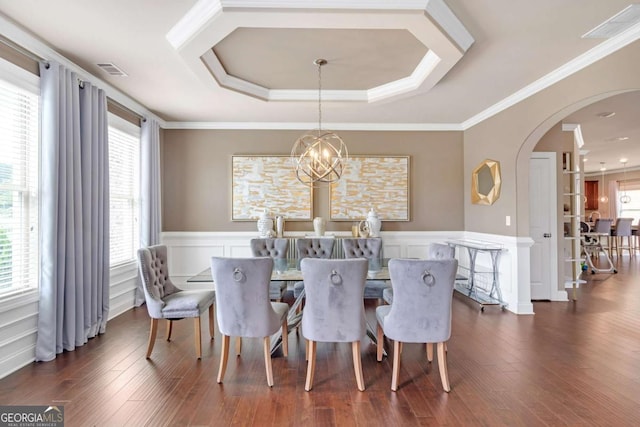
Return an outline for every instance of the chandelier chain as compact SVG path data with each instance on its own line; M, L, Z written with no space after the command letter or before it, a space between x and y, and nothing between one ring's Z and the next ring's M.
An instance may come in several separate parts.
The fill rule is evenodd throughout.
M321 71L323 63L321 61L317 61L318 63L318 131L320 132L322 128L322 109L321 107L322 99L321 95L322 91L322 78L321 80L322 75Z

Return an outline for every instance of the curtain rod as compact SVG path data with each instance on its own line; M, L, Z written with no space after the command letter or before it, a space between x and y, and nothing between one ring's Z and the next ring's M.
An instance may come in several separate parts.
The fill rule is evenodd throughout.
M37 62L41 62L45 64L46 68L49 68L49 64L48 61L36 54L16 43L10 39L0 34L0 42L10 48L22 55ZM116 101L111 98L107 98L118 107L122 109L143 121L147 121L145 117ZM84 88L84 83L85 83L82 79L78 78L78 83L80 88Z
M0 42L4 44L14 50L30 59L31 59L37 62L41 62L48 63L45 59L16 43L2 35L0 35Z

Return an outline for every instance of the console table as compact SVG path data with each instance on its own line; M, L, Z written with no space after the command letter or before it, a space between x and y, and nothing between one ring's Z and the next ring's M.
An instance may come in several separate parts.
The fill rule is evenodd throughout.
M480 304L481 312L486 305L498 305L503 311L507 304L503 301L499 284L499 267L500 255L504 249L501 245L475 240L470 240L460 239L458 240L448 240L447 244L458 250L466 249L469 259L469 267L462 266L458 267L465 272L456 278L455 290ZM489 255L491 260L491 268L482 267L477 265L477 256L484 253ZM489 285L483 287L484 281ZM482 277L488 278L488 280L480 278Z

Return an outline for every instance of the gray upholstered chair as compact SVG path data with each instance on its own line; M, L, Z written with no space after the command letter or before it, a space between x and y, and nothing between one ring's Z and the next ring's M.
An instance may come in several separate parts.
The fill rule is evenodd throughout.
M626 249L631 256L633 254L632 237L632 226L633 218L618 218L616 221L616 226L612 233L613 240L613 244L615 248L617 256L621 256L622 250ZM626 237L626 245L623 243Z
M447 259L451 259L455 258L455 247L447 244L441 243L432 243L427 246L427 250L426 259L429 260ZM393 288L384 289L382 298L387 304L391 304L393 301ZM428 351L432 352L432 346L428 346Z
M431 260L393 259L389 263L389 271L394 290L394 302L390 305L376 307L376 317L378 321L377 336L377 360L382 361L383 334L394 341L393 371L391 389L397 391L402 343L437 343L438 361L441 380L445 391L450 391L446 360L445 344L451 336L451 316L452 298L458 262L454 259Z
M377 270L381 268L382 264L382 238L344 238L342 241L345 259L358 258L366 258L369 262L369 270ZM383 291L392 287L387 281L379 280L367 280L365 285L364 294L364 299L372 299L381 300L383 297Z
M243 337L263 337L265 365L268 385L273 387L273 377L270 350L270 336L282 327L283 355L288 356L287 316L289 307L287 303L269 302L269 284L273 267L273 259L269 257L243 258L230 258L212 257L211 262L212 277L215 284L218 326L223 338L217 382L222 383L226 369L228 358L230 336Z
M296 240L296 250L298 262L301 262L301 260L307 258L328 259L332 257L335 239L333 238L300 238ZM296 282L294 285L294 297L297 299L304 289L304 282Z
M432 243L427 246L427 252L426 259L430 260L449 259L455 258L455 247L447 244L441 243Z
M168 267L167 248L162 245L139 249L137 253L139 270L142 278L147 310L151 318L150 332L146 358L150 358L155 342L159 319L167 319L167 325L166 340L170 341L172 331L173 321L185 318L194 318L195 347L198 360L202 356L201 337L201 327L200 316L205 310L209 309L209 331L212 340L214 336L214 312L215 292L211 290L182 290L175 286L170 279Z
M611 231L613 223L613 219L609 218L597 218L593 228L593 232L602 234L598 238L601 245L603 244L602 240L606 238L606 243L602 246L608 250L609 255L611 255L612 244Z
M307 349L308 361L305 390L310 391L312 387L315 368L316 352L316 342L351 342L354 368L358 389L364 391L364 383L360 355L360 341L366 332L366 328L363 295L368 263L366 259L314 259L309 258L301 260L301 267L306 295L306 302L302 317L302 332L307 341Z
M277 262L281 262L286 261L289 244L289 240L284 238L255 238L250 240L250 245L253 257L263 257L267 256L273 258ZM269 296L270 300L281 301L283 293L286 289L287 285L287 281L270 281Z

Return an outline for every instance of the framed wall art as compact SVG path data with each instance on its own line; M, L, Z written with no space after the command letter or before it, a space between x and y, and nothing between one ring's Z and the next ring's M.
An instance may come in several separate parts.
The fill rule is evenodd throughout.
M347 168L339 181L331 185L330 196L330 218L334 221L360 220L365 218L372 207L378 214L380 219L384 221L410 221L409 202L410 156L378 156L374 157L360 156L350 156Z
M255 221L265 209L274 216L281 215L288 220L311 220L313 203L312 196L312 188L305 185L298 181L293 170L289 156L243 155L233 155L232 160L232 221Z

